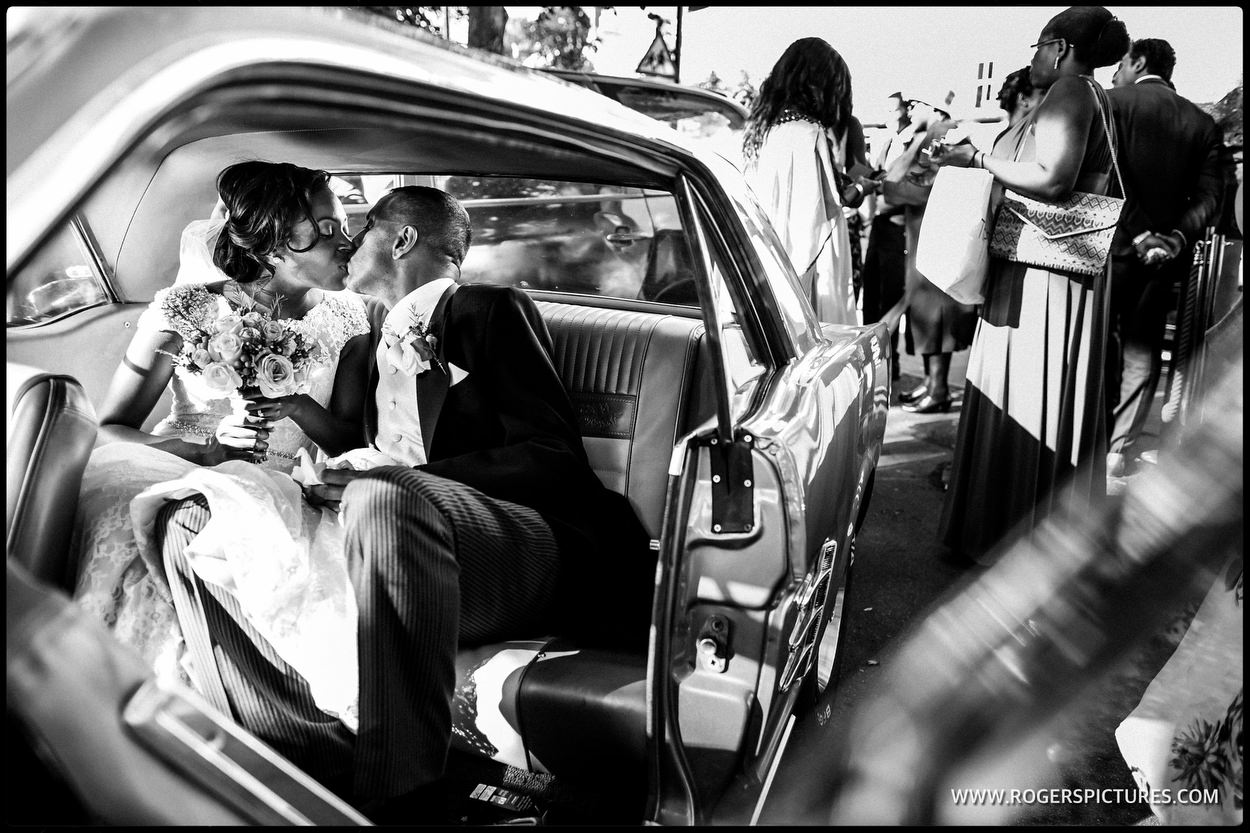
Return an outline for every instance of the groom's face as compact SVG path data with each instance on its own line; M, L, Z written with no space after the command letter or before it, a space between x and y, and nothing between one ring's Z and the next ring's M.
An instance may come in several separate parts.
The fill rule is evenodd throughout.
M402 294L397 279L397 263L392 255L395 236L399 228L397 224L377 219L378 204L367 216L364 228L353 239L354 251L348 263L347 288L352 291L379 296L393 305Z

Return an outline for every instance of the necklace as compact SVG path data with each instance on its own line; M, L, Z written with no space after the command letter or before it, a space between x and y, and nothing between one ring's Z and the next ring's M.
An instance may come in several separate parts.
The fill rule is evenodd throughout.
M787 109L781 115L773 124L778 125L795 121L804 121L819 125L819 122L810 117L793 110Z

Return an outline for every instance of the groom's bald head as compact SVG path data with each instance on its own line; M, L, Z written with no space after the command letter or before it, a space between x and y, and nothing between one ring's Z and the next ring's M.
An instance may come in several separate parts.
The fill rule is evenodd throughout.
M471 243L471 224L467 212L457 199L442 190L424 186L405 186L394 189L379 201L371 213L375 223L400 227L411 226L417 230L420 244L445 257L457 266L462 264Z

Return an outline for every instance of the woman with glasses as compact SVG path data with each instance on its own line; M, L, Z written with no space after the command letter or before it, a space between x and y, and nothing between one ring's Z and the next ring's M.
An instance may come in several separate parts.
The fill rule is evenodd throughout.
M1071 483L1077 498L1095 504L1105 496L1105 420L1103 386L1107 293L1105 276L1090 277L1030 266L993 256L970 356L952 473L938 534L956 560L992 561L994 545L1017 525L1033 527L1051 512L1061 487ZM1131 44L1125 25L1103 7L1072 7L1050 19L1040 35L1030 67L1030 82L1045 94L1017 148L986 153L965 142L934 153L939 164L981 167L991 172L997 184L1047 202L1060 202L1076 191L1106 195L1112 188L1110 146L1092 76L1095 68L1115 64Z

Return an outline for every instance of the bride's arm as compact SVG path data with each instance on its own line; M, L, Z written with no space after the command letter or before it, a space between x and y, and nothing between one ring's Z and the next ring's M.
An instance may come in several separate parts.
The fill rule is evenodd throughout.
M329 456L336 456L349 450L366 446L364 428L364 407L369 377L369 362L373 344L369 333L352 337L342 349L336 369L334 385L328 408L322 406L308 394L300 394L273 399L261 397L251 399L253 405L248 409L271 422L290 417L310 439Z
M207 445L190 443L178 437L162 437L143 431L141 427L152 411L173 375L172 358L159 351L177 353L181 346L181 337L174 333L140 326L127 349L124 359L116 371L99 412L99 443L125 441L149 445L201 465L213 465L225 459L223 450L212 438Z

